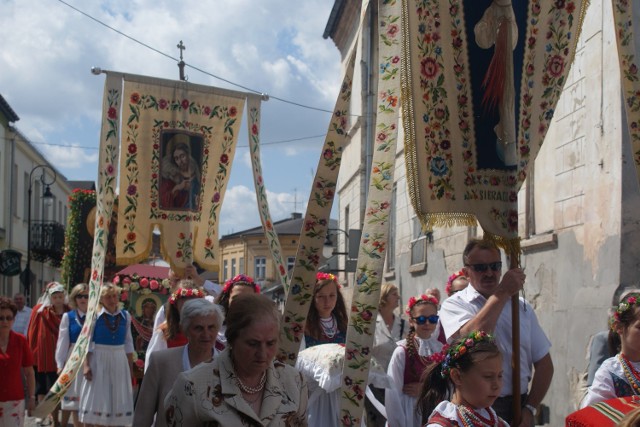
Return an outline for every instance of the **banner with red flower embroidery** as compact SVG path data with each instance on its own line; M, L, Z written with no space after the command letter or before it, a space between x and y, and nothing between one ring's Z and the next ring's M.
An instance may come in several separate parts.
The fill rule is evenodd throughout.
M640 180L640 78L639 74L640 58L638 58L638 48L640 48L640 29L635 28L639 21L637 15L634 22L633 6L632 2L625 0L612 0L614 20L615 22L617 43L623 94L626 110L627 121L637 174Z
M486 232L504 243L518 241L517 194L526 176L528 164L537 155L549 126L573 60L587 2L580 0L481 1L475 0L408 0L405 5L402 24L405 38L403 58L407 61L402 70L403 91L403 121L405 129L405 152L409 190L413 205L424 227L454 224L475 224L476 218Z
M217 271L219 267L218 250L218 218L234 155L246 94L184 82L125 75L124 82L119 190L120 196L116 250L117 264L131 264L147 258L150 252L154 225L161 229L161 250L164 258L178 271L195 261L202 267L210 271Z

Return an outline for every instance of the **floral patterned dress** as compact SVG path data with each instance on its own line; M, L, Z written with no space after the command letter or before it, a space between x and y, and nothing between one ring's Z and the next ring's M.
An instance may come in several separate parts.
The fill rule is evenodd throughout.
M228 348L211 362L201 364L187 372L181 373L165 400L167 426L175 427L208 426L258 426L281 427L306 426L308 392L306 382L300 373L290 366L276 361L268 368L260 413L256 414L243 397L238 385Z

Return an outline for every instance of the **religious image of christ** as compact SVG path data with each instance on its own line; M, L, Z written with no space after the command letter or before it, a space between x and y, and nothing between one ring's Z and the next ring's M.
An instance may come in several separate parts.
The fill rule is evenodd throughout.
M160 171L160 183L159 188L160 208L167 210L185 210L198 211L200 204L199 198L201 186L202 138L197 136L185 133L167 133L161 135L162 145Z

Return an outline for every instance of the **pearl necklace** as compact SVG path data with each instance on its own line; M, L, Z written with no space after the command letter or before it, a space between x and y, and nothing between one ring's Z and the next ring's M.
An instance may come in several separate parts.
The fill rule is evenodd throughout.
M326 337L330 339L334 337L338 331L337 323L333 315L328 319L320 318L320 322L323 332Z
M493 408L487 408L490 417L489 419L485 418L478 413L472 409L464 405L460 404L461 405L457 405L457 411L463 423L463 427L499 427L499 425L497 417L492 409Z
M239 377L240 376L236 376L236 382L238 386L243 393L250 394L255 394L263 390L264 387L266 382L266 371L263 373L259 383L256 387L251 387L244 384Z
M623 371L628 383L632 388L635 395L640 394L640 375L638 372L623 354L619 352L618 359L621 364Z

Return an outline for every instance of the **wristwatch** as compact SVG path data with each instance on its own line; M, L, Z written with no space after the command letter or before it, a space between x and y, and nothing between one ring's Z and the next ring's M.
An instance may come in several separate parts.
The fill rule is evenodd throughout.
M529 410L532 414L534 418L535 418L537 414L537 410L533 405L529 404L525 404L524 407L525 408Z

